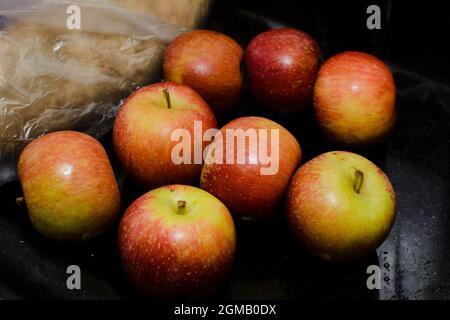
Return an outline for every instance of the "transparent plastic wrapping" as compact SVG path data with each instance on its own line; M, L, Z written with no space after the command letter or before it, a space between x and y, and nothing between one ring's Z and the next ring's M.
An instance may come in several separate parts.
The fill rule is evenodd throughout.
M122 100L132 91L141 86L160 79L162 54L166 43L185 30L199 26L209 10L211 0L16 0L1 0L0 5L0 186L16 177L16 160L24 146L33 139L50 131L72 129L86 132L98 138L111 128L115 114ZM69 29L68 22L75 22L78 17L80 29Z

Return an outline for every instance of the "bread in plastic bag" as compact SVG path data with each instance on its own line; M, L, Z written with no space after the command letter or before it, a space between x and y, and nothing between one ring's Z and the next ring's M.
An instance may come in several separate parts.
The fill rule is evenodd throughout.
M111 128L115 114L122 99L138 87L159 80L161 76L161 61L164 48L169 41L186 29L196 27L208 13L210 0L37 0L33 1L17 0L3 0L0 4L0 186L16 177L16 161L20 152L29 141L50 131L70 129L84 131L98 138ZM80 30L71 30L67 27L68 7L76 4L80 9Z

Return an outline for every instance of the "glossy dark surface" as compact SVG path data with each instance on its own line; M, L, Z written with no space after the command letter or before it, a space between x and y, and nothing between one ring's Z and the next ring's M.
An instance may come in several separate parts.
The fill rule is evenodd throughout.
M281 22L304 29L317 39L326 57L338 51L353 49L368 51L381 57L393 71L398 92L398 118L395 131L386 143L364 150L354 150L370 159L385 170L396 190L398 199L397 217L391 235L378 250L365 259L349 264L330 264L309 257L297 248L288 232L282 216L270 223L258 226L238 225L238 245L237 258L230 278L217 294L216 298L249 299L353 298L358 299L450 299L450 157L449 153L450 135L450 84L447 54L438 50L439 46L434 41L443 31L429 26L426 32L419 33L420 44L414 36L422 27L409 24L403 17L411 13L436 13L440 9L392 7L388 1L381 1L382 12L391 11L390 26L372 34L365 29L365 3L342 8L337 15L332 14L336 7L325 7L323 2L301 6L295 1L285 1L256 5L231 1L217 1L208 27L228 34L245 46L254 35ZM14 198L21 194L19 183L14 183L0 187L0 298L31 298L96 299L134 298L135 294L124 277L118 258L116 247L116 226L98 240L80 245L63 245L46 240L31 228L25 209L16 207ZM310 113L302 120L282 118L270 115L294 133L301 143L305 161L323 152L337 148L321 139ZM82 291L71 291L66 288L66 267L72 264L80 265L82 272ZM374 264L382 266L382 290L368 290L366 268ZM122 186L125 207L143 193L124 179L119 170L118 175ZM251 114L264 115L245 96L237 115ZM109 136L101 140L113 157Z

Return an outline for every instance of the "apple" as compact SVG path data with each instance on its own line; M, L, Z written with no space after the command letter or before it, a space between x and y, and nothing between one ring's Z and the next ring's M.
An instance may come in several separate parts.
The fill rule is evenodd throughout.
M236 235L233 220L227 208L216 198L210 194L196 187L181 185L170 185L155 189L145 194L132 203L125 213L121 221L119 229L118 244L121 260L127 275L136 288L142 293L153 298L163 299L200 298L212 293L224 281L230 270L234 259L236 240Z
M291 28L280 28L270 30L257 35L250 43L247 48L245 57L249 91L251 98L258 104L270 110L282 113L302 113L312 104L313 88L317 74L320 56L320 50L315 40L304 32Z
M73 131L60 131L47 134L34 140L25 147L18 160L18 173L30 219L35 228L47 238L60 241L81 241L90 239L103 233L113 222L119 210L120 204L120 194L110 162L104 149L98 141L89 135Z
M372 55L360 52L345 52L336 55L327 60L321 68L315 85L314 94L315 114L319 128L327 138L338 145L354 147L362 147L378 143L387 137L392 130L396 119L396 110L395 106L396 90L392 74L384 63Z
M241 63L244 54L242 49L239 44L229 37L223 34L217 32L205 30L194 30L183 34L174 39L165 50L163 66L165 80L184 84L192 88L202 96L217 116L223 116L230 112L240 99L243 85L243 76L241 68Z
M164 82L147 86L138 90L130 96L119 110L115 122L113 130L113 144L121 164L129 176L140 185L149 189L173 183L192 184L197 183L202 169L202 162L196 162L192 155L188 155L190 160L178 164L173 158L173 151L178 143L173 135L176 131L185 130L191 137L192 152L198 145L202 148L206 147L207 141L202 141L202 132L217 126L213 112L199 95L189 87L179 84ZM195 123L201 124L200 135L194 134Z
M208 148L200 180L201 188L211 193L223 202L230 210L232 214L246 221L255 222L269 219L279 211L290 178L300 163L302 155L300 145L291 133L278 124L268 119L257 117L243 117L234 120L224 126L217 134L214 141Z
M367 159L357 154L341 151L334 151L325 153L309 161L298 170L293 177L288 190L285 208L290 227L301 246L310 253L325 260L334 261L351 261L367 255L378 247L387 237L394 221L396 205L396 198L394 190L386 175L377 166Z

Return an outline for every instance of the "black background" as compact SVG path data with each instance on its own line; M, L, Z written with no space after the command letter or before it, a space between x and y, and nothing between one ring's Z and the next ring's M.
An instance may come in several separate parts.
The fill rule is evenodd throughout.
M272 20L276 23L292 26L309 32L319 43L325 58L340 51L357 50L369 52L382 58L399 62L404 67L448 84L450 79L449 47L446 42L449 29L450 16L444 1L365 1L325 1L321 0L313 1L280 0L274 1L247 1L229 0L227 1L217 1L216 10L230 8L229 15L219 12L220 22L228 27L235 24L238 37L244 42L249 39L248 35L253 35L254 25L250 27L245 20L241 21L234 16L232 12L236 10L256 20L267 18ZM367 7L374 4L380 6L382 17L382 30L370 30L365 27L368 16L366 12ZM262 30L266 23L262 22ZM224 26L217 26L219 30Z
M450 256L449 151L450 89L447 14L443 5L433 2L412 3L404 1L341 1L337 2L280 0L274 1L216 1L206 27L223 32L233 37L245 47L253 36L269 28L284 25L296 27L308 32L319 42L325 59L334 53L347 50L360 50L375 54L384 60L394 73L398 92L398 120L395 132L386 143L364 150L352 150L366 156L384 169L393 184L398 196L397 218L391 234L384 244L367 258L350 264L333 264L321 262L302 253L294 244L288 232L282 215L269 223L257 226L248 226L237 223L238 235L238 250L235 265L229 279L213 298L218 299L298 299L305 298L346 299L450 299ZM48 241L34 231L28 220L25 209L16 207L14 199L21 194L20 185L16 182L0 187L0 298L102 299L137 298L128 284L121 269L116 250L116 226L100 238L85 244L59 244ZM302 146L305 161L320 153L338 148L325 142L320 136L310 114L303 119L288 119L272 115L267 115L280 122L297 136ZM108 134L102 141L109 152L124 194L124 207L143 193L126 179L115 161ZM372 264L381 265L383 272L383 285L380 291L366 289L366 267ZM77 263L82 269L82 291L70 291L66 289L66 266ZM371 4L379 5L382 12L382 30L368 30L366 26L366 7ZM244 96L235 116L249 114L265 115Z

